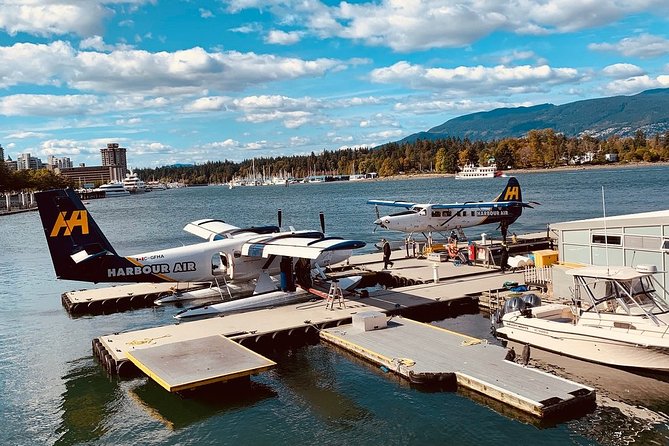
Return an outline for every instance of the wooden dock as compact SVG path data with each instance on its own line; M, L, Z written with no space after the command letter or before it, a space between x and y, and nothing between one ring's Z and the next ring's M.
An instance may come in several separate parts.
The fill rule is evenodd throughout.
M595 404L595 389L505 360L506 351L503 347L488 344L484 341L438 327L403 318L391 318L386 328L366 331L348 324L322 330L319 335L324 340L418 384L440 383L469 389L539 418L559 417L572 409Z

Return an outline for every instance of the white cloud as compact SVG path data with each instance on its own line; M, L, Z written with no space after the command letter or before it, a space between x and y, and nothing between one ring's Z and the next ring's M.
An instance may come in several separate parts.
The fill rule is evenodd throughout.
M6 138L11 139L17 139L40 138L44 138L48 135L46 133L29 131L25 131L21 132L18 132L10 134L7 135Z
M368 137L377 140L387 140L395 138L402 136L404 132L400 129L393 129L389 130L386 130L369 134Z
M496 101L476 101L468 99L455 100L433 99L410 98L394 105L393 110L401 113L422 114L431 114L449 112L470 113L508 107L525 107L535 105L534 103L528 102L515 102L511 103Z
M492 67L476 66L461 66L454 68L430 68L411 64L405 61L401 61L389 67L379 68L372 71L370 77L373 82L382 83L395 83L418 89L439 90L453 93L458 92L467 92L471 94L482 94L511 92L520 93L544 88L549 85L577 81L581 76L575 68L553 68L547 65L533 66L528 65L509 67L501 65Z
M644 90L658 88L665 88L669 87L669 75L663 75L653 78L647 75L640 76L636 76L625 79L615 80L609 83L605 87L605 91L609 94L631 94L640 92Z
M171 52L155 52L126 49L115 49L108 53L93 51L76 51L69 43L57 41L49 44L16 44L10 47L0 47L0 59L4 62L0 67L0 88L23 84L67 86L92 92L121 94L126 93L140 93L150 95L200 94L206 89L223 91L240 90L253 85L300 78L321 76L328 71L341 68L343 62L326 58L311 60L232 51L226 52L208 52L199 47Z
M606 25L627 15L644 12L661 15L667 8L666 0L640 0L633 2L618 0L603 2L596 0L550 0L540 1L514 0L508 1L482 0L384 0L352 3L344 1L328 7L324 2L316 0L227 0L228 11L233 13L248 9L258 9L271 12L282 23L294 26L303 26L309 33L324 38L337 37L361 41L374 46L387 46L397 51L406 52L436 48L466 46L496 31L509 31L521 34L541 35L551 33L563 33Z
M663 56L669 53L669 40L662 37L648 34L641 34L641 35L622 39L618 42L613 44L607 43L593 43L587 46L590 49L596 51L606 51L617 52L629 57L648 58L654 58Z
M271 44L286 45L291 45L297 43L301 40L303 33L298 31L287 32L279 30L271 30L268 34L265 40L266 42Z
M199 8L199 12L201 17L204 18L211 18L215 17L212 11L203 8Z
M631 77L638 76L645 74L644 70L640 67L636 65L625 63L619 63L610 65L603 68L602 71L606 76L616 78L627 78Z
M133 48L129 45L124 44L114 45L110 45L105 43L102 37L98 35L82 39L78 47L83 50L91 49L102 52L109 52L115 50L125 50Z
M99 101L96 96L88 95L37 95L19 94L10 96L0 97L0 115L9 116L57 116L86 114L99 106Z
M101 34L103 20L111 15L112 11L99 2L93 1L87 2L62 0L53 2L20 1L2 1L0 11L0 29L13 36L20 32L31 34L44 37L52 35L64 35L70 33L86 36Z

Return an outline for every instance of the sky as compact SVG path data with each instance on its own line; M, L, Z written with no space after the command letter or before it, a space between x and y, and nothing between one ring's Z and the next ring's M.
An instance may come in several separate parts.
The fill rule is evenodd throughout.
M100 165L100 149L113 142L127 148L128 167L146 168L174 164L307 154L344 148L374 147L438 125L454 117L480 111L546 103L561 104L598 97L635 94L648 89L669 87L669 2L665 0L384 0L370 1L288 0L0 0L0 144L12 159L25 152L46 160L48 155L69 157L75 164Z

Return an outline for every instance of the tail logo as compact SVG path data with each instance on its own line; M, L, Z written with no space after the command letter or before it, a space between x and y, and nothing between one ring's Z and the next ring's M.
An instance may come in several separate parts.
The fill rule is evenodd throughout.
M60 212L50 234L50 237L58 237L61 231L64 230L62 235L67 236L71 235L73 229L77 227L81 228L82 235L86 235L89 234L88 216L87 211L83 210L75 210L69 218L66 218L66 212Z
M505 192L504 198L504 202L505 201L519 200L519 187L517 186L511 186L513 187L508 187Z

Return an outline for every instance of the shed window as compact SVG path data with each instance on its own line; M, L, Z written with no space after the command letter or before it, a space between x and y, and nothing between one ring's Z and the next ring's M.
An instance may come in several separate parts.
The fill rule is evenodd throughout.
M607 236L603 234L592 234L592 243L595 244L621 245L621 237L618 235L609 235Z

